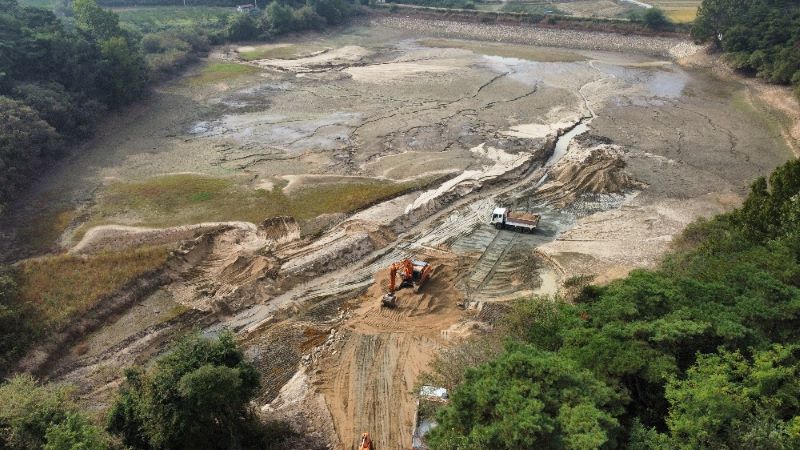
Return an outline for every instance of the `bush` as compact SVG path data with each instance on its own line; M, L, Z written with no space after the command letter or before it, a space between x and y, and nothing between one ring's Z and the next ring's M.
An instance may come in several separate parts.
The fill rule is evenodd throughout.
M6 376L6 371L11 369L13 363L27 347L36 334L35 330L30 328L31 311L28 305L19 301L19 290L17 285L15 273L12 269L5 267L0 267L0 377Z
M428 441L432 449L454 449L469 448L517 450L547 448L586 449L614 445L620 432L618 420L614 416L621 413L620 399L615 391L598 380L588 371L580 368L569 360L549 352L543 352L529 346L511 345L500 357L489 363L468 371L465 382L452 393L451 403L438 414L438 425L429 435Z
M21 375L13 378L0 387L0 448L12 450L45 449L45 450L80 449L92 450L109 448L109 437L100 429L89 422L87 418L80 413L72 397L72 391L69 387L61 385L39 385L31 376Z
M258 36L259 32L254 19L250 14L245 14L241 13L230 16L226 30L228 39L234 41L240 41L253 40Z
M653 30L662 30L672 26L672 24L669 20L665 14L661 9L653 7L648 9L643 16L643 21L645 25L649 28Z
M190 448L254 448L274 439L257 421L249 406L259 387L259 375L256 369L246 361L230 333L223 333L216 340L193 335L179 342L169 353L157 360L151 369L136 368L126 372L127 380L109 414L108 429L121 437L127 446L140 449L159 448L167 449Z

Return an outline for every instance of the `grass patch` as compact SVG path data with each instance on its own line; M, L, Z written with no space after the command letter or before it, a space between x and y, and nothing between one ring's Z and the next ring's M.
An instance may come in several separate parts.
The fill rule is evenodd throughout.
M59 209L51 210L45 209L41 214L37 215L36 219L29 222L25 227L21 227L18 233L18 241L24 244L26 248L36 251L45 251L50 250L58 239L67 228L75 216L75 211L72 209Z
M92 218L82 230L101 224L114 223L158 227L163 227L211 221L229 221L238 220L258 223L264 219L281 215L290 215L301 221L312 219L322 214L335 213L350 213L409 190L421 188L430 184L437 178L428 178L405 182L396 182L380 180L365 180L315 185L285 194L279 186L271 190L254 190L238 186L232 180L189 174L181 174L156 177L140 182L112 184L100 197Z
M772 135L776 137L777 144L786 148L786 143L781 137L783 132L786 128L790 127L792 122L789 118L757 99L747 96L744 91L739 91L732 96L730 103L734 110L744 114L751 120L758 122L762 122L769 130ZM753 101L759 103L753 105Z
M696 18L697 10L701 3L701 0L652 0L647 2L663 10L669 19L676 23L687 23L692 22Z
M516 46L504 44L499 44L483 42L442 39L425 39L418 42L425 47L442 48L455 48L472 51L473 53L491 56L496 56L529 60L543 62L574 62L586 60L584 56L573 52L548 49L524 46Z
M260 71L258 68L248 65L232 63L214 63L204 67L199 74L186 78L187 82L194 85L215 83L239 76L256 73Z
M534 3L512 2L505 2L499 11L503 12L507 12L531 14L545 14L564 15L564 12L555 7L553 3Z
M19 284L19 301L28 305L35 313L35 328L49 332L55 332L67 325L73 318L84 314L97 304L104 296L110 295L135 278L162 265L166 261L169 251L166 247L147 247L120 252L110 252L82 257L70 255L60 255L29 260L20 264L17 274L17 280Z
M228 7L194 6L189 7L173 6L160 6L158 7L139 7L115 8L114 10L119 16L122 23L129 24L144 32L152 32L178 28L191 28L196 26L218 28L222 29L229 15L234 14L234 8ZM44 1L42 0L27 0L31 1Z
M296 59L308 56L314 53L327 49L327 47L311 45L267 45L255 47L243 47L248 50L238 50L239 56L246 61L250 61L264 59Z

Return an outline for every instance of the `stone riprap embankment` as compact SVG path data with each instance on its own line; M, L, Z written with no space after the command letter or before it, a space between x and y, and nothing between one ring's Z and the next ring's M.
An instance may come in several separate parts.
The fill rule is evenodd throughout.
M703 47L692 44L688 39L673 37L634 35L625 35L613 33L537 27L527 24L514 25L510 24L486 24L416 17L412 15L393 16L374 18L372 23L382 26L417 32L425 35L452 38L457 38L563 48L645 54L660 57L681 58L694 53Z

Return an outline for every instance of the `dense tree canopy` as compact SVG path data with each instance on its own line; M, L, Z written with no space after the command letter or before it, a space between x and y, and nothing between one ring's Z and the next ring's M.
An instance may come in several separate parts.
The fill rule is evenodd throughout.
M800 4L795 0L704 0L698 11L698 15L693 30L693 36L700 41L714 41L728 54L728 58L737 68L754 73L758 76L772 82L788 84L792 83L800 89Z
M0 386L0 448L12 450L29 450L34 449L57 450L99 450L109 448L109 438L101 429L92 424L79 410L71 395L71 391L68 387L59 385L40 385L29 376L17 376Z
M797 448L800 443L800 411L798 373L800 366L800 199L800 161L794 160L777 169L768 180L757 179L745 204L737 211L691 225L679 241L684 249L669 256L658 271L634 270L627 278L602 287L588 286L574 304L523 302L509 318L509 337L526 344L511 346L495 360L467 374L466 381L453 392L452 403L440 416L441 428L432 437L433 448L477 448L474 438L498 429L506 439L523 436L520 441L490 441L499 448L541 448L540 442L548 441L553 448L570 448L571 431L561 426L530 428L529 424L552 423L556 407L526 408L548 396L547 382L553 374L524 372L535 361L547 359L552 370L561 367L588 387L600 383L613 391L613 397L598 386L578 392L569 381L552 385L573 393L568 399L554 396L554 405L566 407L578 400L595 408L581 417L585 428L596 419L606 439L593 441L582 448ZM522 372L507 369L511 360Z
M465 381L454 398L451 407L446 409L440 424L429 437L430 444L442 449L537 449L566 448L575 450L599 447L613 442L620 433L619 422L614 416L621 408L620 399L615 391L599 381L588 371L577 366L573 361L551 352L541 351L531 346L514 344L497 359L483 366L468 370Z
M0 0L0 118L0 204L5 203L13 192L26 183L44 162L58 155L65 144L88 135L96 118L103 109L118 107L138 98L146 83L146 68L136 42L120 28L116 14L98 8L92 0L77 0L74 5L77 29L64 25L52 12L41 9L19 7L15 0Z
M195 335L182 341L169 353L160 359L149 370L135 369L127 371L127 382L111 410L108 429L121 437L128 447L138 449L193 449L198 448L217 449L255 448L263 445L270 436L261 430L249 408L248 403L255 395L259 386L259 375L256 369L245 361L231 334L225 333L215 340Z
M208 51L211 44L227 41L266 39L288 32L316 29L338 24L358 10L352 1L338 0L283 1L269 3L264 12L224 14L201 24L185 25L154 29L139 25L122 26L116 13L98 6L95 0L73 0L69 12L75 21L63 21L50 11L19 6L16 0L0 0L0 213L12 195L34 178L34 174L71 144L90 135L97 120L103 111L124 106L140 98L149 79L164 77L193 59L197 53ZM145 1L127 1L123 4L151 4ZM168 4L163 0L158 0L152 4Z

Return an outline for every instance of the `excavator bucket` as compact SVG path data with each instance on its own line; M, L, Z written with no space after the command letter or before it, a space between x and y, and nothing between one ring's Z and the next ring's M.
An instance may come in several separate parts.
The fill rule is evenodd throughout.
M383 308L384 307L392 307L396 306L396 301L397 299L395 294L393 293L388 293L383 296L381 300Z

